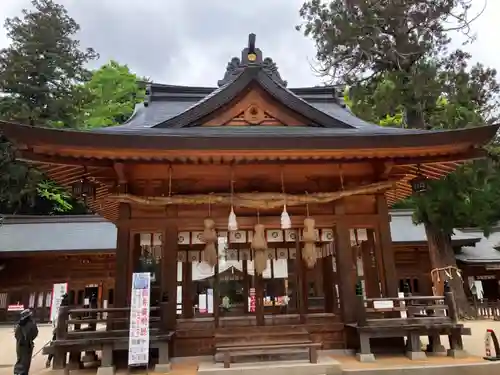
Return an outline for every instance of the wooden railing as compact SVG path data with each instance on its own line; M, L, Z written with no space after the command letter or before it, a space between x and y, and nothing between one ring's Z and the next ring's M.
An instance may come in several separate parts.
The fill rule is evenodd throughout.
M92 337L97 337L101 335L108 337L114 337L123 335L128 337L130 316L130 307L120 308L99 308L95 309L83 308L72 308L68 306L61 306L59 310L59 315L55 332L56 336L56 340L65 340L75 338ZM166 311L167 307L167 303L163 303L158 307L151 307L149 320L151 329L151 333L159 332L161 327L165 327L164 321L167 316ZM104 325L105 330L97 330L98 325Z
M44 354L54 354L53 369L62 369L66 367L67 352L69 355L69 369L77 369L81 367L81 353L85 352L87 356L91 357L90 361L96 361L96 351L101 351L101 367L112 370L114 365L113 358L113 351L128 349L129 333L130 308L103 308L91 309L73 308L63 305L59 310L59 315L55 332L55 339L50 346L44 347ZM160 303L160 307L150 307L150 313L149 346L158 350L158 362L157 366L158 372L168 372L170 368L169 357L169 343L175 332L169 330L168 313L169 303ZM104 325L104 329L98 329L100 325Z
M495 301L491 301L485 300L479 301L475 300L470 303L473 314L474 319L487 319L500 320L500 300Z
M454 323L458 323L458 316L456 303L452 293L448 292L443 296L410 296L402 298L372 298L366 299L362 296L358 296L357 321L359 327L393 321L403 319L416 322L420 320L429 323L446 320Z

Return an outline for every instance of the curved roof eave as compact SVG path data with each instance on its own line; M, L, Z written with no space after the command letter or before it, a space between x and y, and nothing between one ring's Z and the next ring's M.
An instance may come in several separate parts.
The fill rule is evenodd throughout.
M462 144L471 147L488 143L495 135L499 126L494 125L452 130L427 131L423 130L411 130L394 132L389 129L381 128L381 131L376 133L345 129L294 127L208 127L177 129L148 129L118 133L95 132L35 127L0 121L0 129L7 138L21 145L34 146L52 146L61 148L102 149L111 150L115 149L170 150L256 150L260 149L279 150L321 150L364 149L441 147Z
M234 80L215 90L198 102L179 114L163 122L152 127L155 128L181 128L199 125L198 121L214 112L231 101L247 87L253 82L257 82L265 91L282 104L294 111L311 120L310 126L315 126L331 128L355 129L355 127L331 116L321 111L286 88L280 85L265 73L259 65L255 67L248 67L238 76Z

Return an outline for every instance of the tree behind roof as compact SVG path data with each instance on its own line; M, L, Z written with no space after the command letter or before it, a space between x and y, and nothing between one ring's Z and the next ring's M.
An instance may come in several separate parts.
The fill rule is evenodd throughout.
M333 0L329 1L307 0L299 12L305 22L299 28L316 43L319 72L338 83L350 85L349 100L353 111L362 118L384 125L420 128L458 128L483 124L493 120L493 115L497 112L499 87L496 81L496 72L479 64L469 69L468 64L470 56L462 51L446 52L450 42L448 33L452 30L462 32L470 42L472 38L469 34L471 0L435 0L391 1L369 0L357 1ZM456 266L451 240L452 229L465 223L480 226L486 232L499 217L500 209L497 197L500 186L498 170L490 160L468 164L445 179L432 183L428 192L414 197L408 202L415 210L415 220L425 224L433 267ZM451 283L461 310L466 314L468 306L462 284L456 274Z
M6 19L5 26L11 45L0 52L0 119L38 126L77 127L80 111L87 98L82 83L90 77L90 73L85 67L85 63L97 57L96 53L91 49L82 50L74 36L79 31L79 26L68 14L64 7L50 0L33 0L31 9L22 11L22 18L18 17ZM57 191L52 183L43 182L45 177L22 162L13 162L13 148L4 140L1 146L0 176L3 188L0 192L0 206L3 212L26 212L30 204L36 206L36 202L50 200L53 205L50 212L67 211L69 201Z

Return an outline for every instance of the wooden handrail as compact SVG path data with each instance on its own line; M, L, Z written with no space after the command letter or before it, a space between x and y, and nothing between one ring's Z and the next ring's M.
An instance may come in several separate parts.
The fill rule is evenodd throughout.
M126 307L120 308L114 307L116 308L73 308L69 309L69 313L76 314L97 313L103 313L124 312L128 312L130 311L130 307ZM152 306L154 307L150 307L150 312L156 311L160 311L160 307L156 306Z
M446 296L413 296L411 297L405 297L401 298L397 297L377 298L369 298L363 300L366 302L389 301L395 301L393 302L402 301L435 301L444 300Z
M356 318L358 327L364 327L369 323L367 314L379 313L383 315L379 319L381 320L390 318L386 314L406 312L406 317L410 319L416 319L443 318L448 319L454 323L458 323L458 312L455 299L452 292L448 292L443 296L407 296L403 298L390 297L388 298L365 298L361 295L357 296L358 303L357 314ZM378 302L390 302L392 306L380 306L380 308L373 307ZM436 314L436 311L447 311L447 314ZM419 315L419 311L425 311L425 315Z

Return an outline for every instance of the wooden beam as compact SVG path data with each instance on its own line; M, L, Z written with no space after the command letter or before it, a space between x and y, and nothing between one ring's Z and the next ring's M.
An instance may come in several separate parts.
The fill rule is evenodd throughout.
M352 252L350 240L349 225L343 220L339 220L335 225L335 235L336 251L337 271L339 283L340 304L344 323L351 323L356 321L356 306L355 281L353 278L353 265ZM345 214L345 207L343 201L338 201L335 206L335 214L340 216Z
M72 157L57 155L50 155L46 153L40 152L33 152L33 150L20 150L17 159L25 162L32 163L41 163L64 166L86 166L111 167L113 163L109 160L105 159L90 158L76 157Z
M164 229L162 249L162 265L161 282L162 300L166 298L168 302L167 309L167 315L166 326L161 327L167 331L175 330L177 317L177 260L178 238L178 228L175 219L177 215L177 207L173 206L167 210L167 217L174 219L168 222Z
M398 297L398 282L395 262L390 229L390 217L388 212L387 203L384 195L377 195L377 212L379 215L379 224L377 232L378 236L377 246L379 246L382 254L382 259L384 272L387 297Z
M127 285L129 269L130 235L130 227L126 226L117 226L117 241L116 260L115 283L115 300L114 307L125 307L127 300ZM119 217L123 220L130 218L131 212L130 205L121 203L119 207Z

